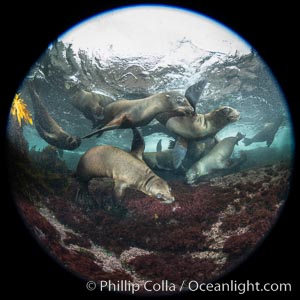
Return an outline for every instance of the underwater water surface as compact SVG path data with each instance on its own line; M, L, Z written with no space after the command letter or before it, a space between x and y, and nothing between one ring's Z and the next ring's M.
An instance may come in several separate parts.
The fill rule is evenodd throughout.
M121 280L137 284L141 293L147 293L144 282L159 283L166 280L178 291L183 281L211 282L219 278L241 262L257 247L274 225L288 195L294 152L294 141L292 125L285 98L271 72L255 50L238 36L220 24L204 16L177 8L140 6L118 10L98 16L78 25L52 43L28 73L18 91L12 105L7 131L10 153L9 161L12 180L12 192L21 214L30 230L46 251L65 267L85 280L117 282ZM178 29L174 20L179 17L187 21L187 28ZM105 127L110 130L85 138L90 132ZM159 14L163 16L158 27L153 26ZM189 24L196 24L192 33ZM143 22L146 12L148 22Z

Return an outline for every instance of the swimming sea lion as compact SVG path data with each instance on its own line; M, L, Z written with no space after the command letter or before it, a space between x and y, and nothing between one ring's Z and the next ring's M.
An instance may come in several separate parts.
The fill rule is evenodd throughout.
M187 171L186 176L186 180L188 184L192 184L199 179L199 177L210 174L212 171L222 169L228 168L232 166L232 161L230 161L230 157L233 151L235 146L240 140L244 138L243 134L239 133L234 137L229 137L225 138L216 144L211 151L197 162Z
M266 142L267 146L270 147L270 146L273 142L275 136L283 120L283 118L280 118L273 122L267 123L266 123L262 129L262 130L257 133L251 138L245 138L243 141L246 147L247 146L253 143L260 142Z
M156 152L144 152L143 154L143 158L145 162L151 169L158 170L174 170L175 168L173 164L173 156L172 154L173 150L171 149L167 149L167 150Z
M133 128L133 138L131 152L129 153L115 147L106 145L104 146L97 146L90 149L81 157L76 170L76 176L81 184L81 189L77 192L76 201L80 201L87 196L88 190L88 182L93 178L107 177L114 179L114 192L113 199L118 200L123 197L127 188L132 188L141 191L146 194L159 200L163 203L172 203L174 199L170 192L171 190L168 183L153 173L143 160L142 157L145 145L142 137L137 129Z
M186 155L183 161L182 162L182 166L184 170L188 170L193 164L207 154L208 154L211 149L219 142L217 138L214 136L210 137L206 137L198 140L189 140L188 142L188 146Z
M153 152L144 152L143 156L144 160L151 169L162 170L173 170L177 169L181 163L184 170L185 169L189 168L192 164L198 160L208 152L217 142L215 137L209 137L198 141L189 140L187 146L187 151L183 161L180 161L179 165L174 161L174 155L173 153L176 148L176 142L170 141L169 149L161 151Z
M83 114L88 120L92 121L94 127L99 124L99 122L104 118L103 113L104 107L110 103L114 102L114 100L107 96L93 92L86 91L78 85L74 85L70 90L71 96L71 104Z
M146 125L159 114L166 111L172 111L184 115L193 113L194 111L186 98L177 92L167 92L161 93L142 99L134 100L120 100L109 104L104 108L103 113L104 117L103 122L104 126L86 135L82 139L91 137L96 134L102 133L102 132L119 128L132 128Z
M187 139L196 139L208 136L213 136L219 131L227 125L240 119L240 113L235 109L228 106L223 106L206 114L196 114L192 116L179 116L171 117L167 113L159 114L156 118L161 124L165 125L168 130L172 133L180 136Z
M73 150L79 147L81 143L80 137L71 135L62 129L52 117L51 117L42 101L33 86L33 82L28 83L28 89L30 93L30 97L32 101L34 112L35 126L39 134L47 143L60 149Z
M157 152L148 152L144 153L144 158L146 163L152 168L160 169L165 170L173 170L178 168L181 164L186 154L188 146L188 142L187 140L180 137L178 137L172 148L172 150L167 150L161 151L161 148L159 146L160 140L157 145Z

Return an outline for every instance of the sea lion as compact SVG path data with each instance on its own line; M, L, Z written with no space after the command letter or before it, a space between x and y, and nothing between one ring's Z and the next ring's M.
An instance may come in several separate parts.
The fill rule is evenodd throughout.
M274 140L274 138L283 120L283 118L280 118L273 122L267 123L266 123L260 131L255 134L252 138L245 138L243 141L246 147L247 146L253 143L260 142L266 142L267 146L270 147Z
M178 137L171 150L170 151L170 146L168 150L161 151L161 148L159 144L161 140L158 142L157 147L157 152L148 152L144 153L144 158L146 163L152 168L164 170L173 170L178 168L181 164L186 154L188 146L187 140L180 137Z
M62 129L52 117L51 117L42 101L33 86L33 82L28 82L28 88L32 102L34 111L35 126L39 134L47 143L60 149L69 150L73 150L79 147L81 143L80 137L71 135Z
M144 152L143 156L144 160L151 169L160 170L166 170L168 171L177 169L181 164L182 168L181 172L188 169L192 164L198 160L208 152L217 142L216 137L209 137L201 140L197 141L190 140L186 146L187 150L186 154L182 162L180 161L179 165L174 159L174 149L176 149L176 142L171 140L169 143L169 149L161 151L153 152Z
M204 89L207 82L206 80L200 80L200 81L194 84L187 89L185 93L185 96L194 110L194 112L192 115L196 114L196 105L198 102L202 94ZM159 123L155 123L153 124L149 124L149 126L144 127L141 129L144 137L145 136L150 135L159 131L168 135L170 135L170 133L166 127ZM160 117L161 123L165 124L169 118L170 118L178 116L178 113L170 112L164 112L166 113L162 113ZM177 137L177 135L171 133L172 137Z
M155 152L144 152L143 157L143 158L145 162L151 169L158 170L174 170L175 168L173 162L173 156L172 154L173 150L171 149L167 149L167 150Z
M88 194L88 184L91 179L105 177L112 178L114 181L114 189L113 200L119 200L124 196L126 188L132 188L141 191L146 194L159 200L163 203L171 203L175 200L171 193L171 189L166 181L154 174L152 170L145 163L142 158L145 146L144 141L138 130L133 127L133 139L130 153L124 151L115 147L106 145L93 147L89 150L81 157L76 170L76 176L81 184L81 189L78 190L76 197L76 201L82 201Z
M167 113L159 114L156 118L161 124L165 125L168 130L172 133L180 136L187 139L195 139L202 138L208 136L213 136L219 131L227 125L240 119L240 113L235 109L228 106L222 106L206 114L196 114L192 116L171 116Z
M107 96L93 92L87 91L83 89L80 85L75 85L70 88L71 100L71 104L78 110L83 113L84 116L93 123L93 127L97 126L103 118L103 113L104 107L114 101L113 99Z
M226 168L233 167L233 161L230 160L230 156L231 156L235 146L240 140L244 138L243 134L239 133L234 137L229 137L225 138L216 144L211 151L192 166L186 173L186 180L188 184L192 184L199 179L199 177L210 174L212 171Z
M104 117L103 122L104 126L82 137L82 139L88 138L96 134L101 134L102 132L119 128L132 128L146 125L159 114L166 111L172 111L177 113L175 114L192 114L194 111L187 99L178 92L166 92L164 93L159 93L143 99L133 100L120 100L109 104L104 108L103 113Z
M212 137L207 137L197 140L189 140L188 142L188 146L186 155L183 161L182 162L182 166L183 170L187 170L197 161L204 156L209 153L209 152L219 141L216 136L210 136Z

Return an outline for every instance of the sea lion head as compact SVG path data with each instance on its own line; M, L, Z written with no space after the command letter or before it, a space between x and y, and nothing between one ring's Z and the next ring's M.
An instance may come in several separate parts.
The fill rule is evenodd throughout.
M103 115L103 107L99 104L98 103L95 107L94 112L97 117Z
M240 119L240 112L237 110L231 107L227 106L222 106L220 107L214 111L215 114L222 123L230 123L235 122Z
M104 115L103 111L104 111L103 107L99 104L98 103L94 109L93 114L94 120L98 121L102 121L104 119Z
M205 175L202 169L202 167L201 163L197 162L199 163L195 163L186 173L185 179L188 184L194 184L200 176Z
M177 92L167 92L169 93L165 93L165 98L167 103L168 109L179 113L179 114L186 115L194 115L195 113L195 111L186 97Z
M150 182L149 181L148 193L149 195L157 199L162 203L167 204L173 203L175 200L174 196L172 196L171 191L171 189L167 183L167 182L162 179L158 177Z
M73 150L79 147L81 143L81 138L77 136L69 136L66 140L67 145L63 148L69 150Z

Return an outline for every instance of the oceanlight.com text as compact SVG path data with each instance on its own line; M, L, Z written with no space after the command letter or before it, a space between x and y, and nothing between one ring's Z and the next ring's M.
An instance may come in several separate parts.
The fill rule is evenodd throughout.
M126 292L133 294L140 292L148 293L163 292L176 292L180 291L201 292L234 292L240 294L255 292L265 292L269 293L276 292L292 292L292 287L291 283L269 283L251 282L248 280L245 282L239 282L236 280L231 280L230 282L220 283L202 283L192 280L188 281L184 280L180 286L166 280L159 282L146 281L142 284L140 284L126 280L120 280L112 282L111 280L103 280L99 282L90 281L86 283L87 290L92 291L98 290L101 291Z
M245 282L237 282L236 280L232 280L228 283L199 283L196 281L189 281L188 283L187 290L194 292L194 291L209 292L236 292L239 294L243 294L247 292L292 292L292 287L291 283L269 283L251 282L248 280Z

